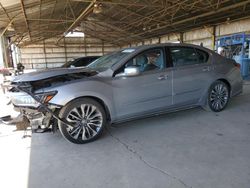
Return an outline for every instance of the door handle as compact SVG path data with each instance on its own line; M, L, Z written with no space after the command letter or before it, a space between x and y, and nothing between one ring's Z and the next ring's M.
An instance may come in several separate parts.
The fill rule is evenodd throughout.
M203 67L202 71L204 71L202 72L210 71L210 67L209 66L207 67Z
M168 75L160 75L158 78L158 80L164 80L168 79Z

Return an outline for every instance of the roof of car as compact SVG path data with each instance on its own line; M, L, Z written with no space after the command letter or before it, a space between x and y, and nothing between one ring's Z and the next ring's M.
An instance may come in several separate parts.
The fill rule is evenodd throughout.
M145 50L153 47L157 47L172 46L190 47L192 47L199 48L210 52L214 52L213 51L207 48L200 46L192 44L184 43L163 43L159 44L155 44L145 45L133 47L124 48L127 49L136 49Z

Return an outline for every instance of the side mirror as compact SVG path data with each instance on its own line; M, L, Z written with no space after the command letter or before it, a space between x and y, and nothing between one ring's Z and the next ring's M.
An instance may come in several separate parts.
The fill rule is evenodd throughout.
M131 66L129 67L127 67L125 68L123 73L121 73L117 74L117 77L127 77L136 76L140 74L140 70L139 67Z
M126 67L124 71L125 76L136 76L140 74L140 70L139 67L132 66L130 67Z

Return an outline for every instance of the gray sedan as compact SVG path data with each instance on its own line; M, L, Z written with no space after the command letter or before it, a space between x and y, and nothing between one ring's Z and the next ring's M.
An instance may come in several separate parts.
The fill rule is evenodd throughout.
M39 124L46 127L58 125L62 134L68 141L79 144L86 143L97 139L103 131L107 123L117 123L143 117L200 106L204 107L205 109L217 112L222 111L228 103L230 98L242 92L242 80L238 64L234 61L223 57L208 49L198 46L186 44L172 44L168 43L123 49L113 53L103 56L84 68L76 68L70 69L64 68L52 70L36 72L19 76L12 81L13 88L9 91L15 108L21 110L30 120L32 126L36 128Z

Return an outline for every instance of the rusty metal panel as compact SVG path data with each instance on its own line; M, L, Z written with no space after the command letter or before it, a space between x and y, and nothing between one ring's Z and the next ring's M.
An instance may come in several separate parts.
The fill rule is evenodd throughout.
M147 45L151 44L151 40L144 40L144 44Z
M154 44L158 44L159 42L159 38L152 38L151 43Z
M208 29L203 28L205 29L198 29L187 32L186 31L183 35L184 41L189 41L201 39L207 38L211 37L211 33L210 32L211 28L206 28Z
M221 36L235 33L246 32L250 32L250 19L247 19L238 21L235 22L227 23L217 26L216 31L216 36Z

